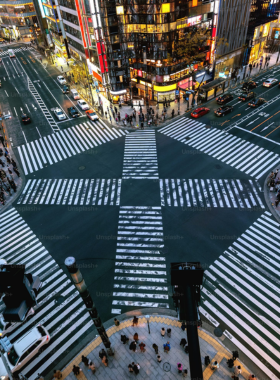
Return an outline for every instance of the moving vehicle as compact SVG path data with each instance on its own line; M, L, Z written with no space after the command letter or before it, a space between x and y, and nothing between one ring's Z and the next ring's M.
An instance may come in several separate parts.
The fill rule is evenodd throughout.
M14 330L17 326L21 325L21 322L6 322L4 319L2 314L0 314L0 338L2 338L6 335L7 335ZM35 314L35 312L33 308L31 308L27 314L25 320Z
M66 119L66 115L64 113L61 109L57 107L57 108L54 109L54 113L58 120L64 120Z
M8 353L4 353L5 356L12 373L14 373L18 371L32 359L36 355L41 352L43 347L50 342L50 336L47 330L41 325L32 328L24 335L15 342Z
M218 108L218 109L214 111L215 115L219 117L224 116L229 113L233 111L233 106L229 105L225 105Z
M27 124L31 123L31 119L27 114L23 114L21 119L22 119L23 124Z
M217 103L220 105L226 104L227 103L232 100L233 100L233 95L231 94L225 94L217 98L216 99Z
M277 84L278 82L279 81L275 78L270 78L266 79L263 83L263 87L271 87Z
M74 108L76 107L71 106L73 107L69 107L68 110L69 113L72 118L75 118L80 116L79 112Z
M92 110L90 110L86 111L86 113L87 117L91 120L97 120L99 119L96 113Z
M267 101L263 98L255 98L255 99L249 102L248 105L250 107L256 108L260 106L261 105Z
M198 108L193 111L192 110L191 116L194 118L198 118L208 113L209 111L210 113L210 109L209 109L205 107L201 107L199 108Z
M74 100L80 99L80 97L76 89L71 89L71 91L70 92Z
M247 92L249 93L245 93L239 96L238 99L242 101L243 102L247 101L251 99L255 98L256 94L253 92Z
M66 84L66 81L64 77L63 76L59 76L58 75L57 80L61 85Z
M16 58L14 51L12 49L8 49L8 53L10 58Z
M248 91L252 89L257 87L257 82L256 82L252 80L249 81L244 83L242 87L243 92L244 91Z
M82 99L80 100L79 101L78 99L77 104L79 107L80 108L83 110L89 110L90 108L88 104Z
M70 92L70 89L68 85L63 85L62 92L65 94Z

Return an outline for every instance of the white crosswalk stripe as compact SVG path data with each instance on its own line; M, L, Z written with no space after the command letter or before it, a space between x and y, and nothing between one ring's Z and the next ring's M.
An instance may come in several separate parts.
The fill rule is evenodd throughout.
M157 149L156 144L155 131L137 131L126 136L125 141L125 147L122 178L125 179L131 178L136 179L158 179L158 172Z
M263 148L242 139L229 134L215 128L205 129L206 125L195 120L191 120L186 118L182 118L177 121L170 124L157 131L166 135L203 152L249 175L258 179L278 164L280 164L280 156Z
M205 279L202 294L202 301L201 312L209 320L213 319L215 326L222 322L226 327L225 334L235 345L239 349L243 351L272 379L278 378L265 366L265 362L280 374L279 348L280 344L280 320L279 273L280 259L279 255L280 237L280 226L269 212L265 211L228 249L205 272Z
M74 126L44 137L27 144L19 146L15 149L18 151L24 172L26 175L41 169L45 166L54 164L64 159L83 152L102 144L129 133L128 131L119 130L115 128L110 128L103 122L100 120L94 123L89 121Z
M119 205L120 203L121 186L122 180L120 179L73 179L29 179L22 193L17 202L17 204L37 204L68 205Z
M166 259L163 253L164 244L164 240L161 207L120 206L119 217L116 255L112 314L118 314L128 307L156 307L169 308L167 277Z
M161 202L161 206L201 207L208 208L214 207L237 208L241 209L246 208L260 207L260 209L266 208L261 199L259 188L260 186L257 181L249 180L223 179L216 180L212 179L159 179Z
M35 308L35 315L23 324L17 324L9 336L9 340L13 343L19 339L34 325L41 324L47 329L51 337L50 342L39 356L34 357L20 372L30 379L34 380L38 374L46 370L49 374L54 368L53 365L64 357L66 352L75 354L76 340L87 335L93 328L93 323L79 294L75 287L67 276L48 252L15 208L1 214L0 219L0 245L1 257L11 264L25 264L27 273L31 273L39 276L43 284L41 289L37 298L38 304ZM1 301L0 306L1 312L4 308L4 305ZM60 299L58 303L58 296Z
M13 49L13 48L12 44L11 47L8 47L8 49L11 48L15 53L16 53L20 52L25 51L25 47L23 51L21 48L19 48ZM5 56L7 55L8 57L8 50L6 50L1 52L0 51L0 56ZM27 51L28 50L34 49L31 47L27 47Z

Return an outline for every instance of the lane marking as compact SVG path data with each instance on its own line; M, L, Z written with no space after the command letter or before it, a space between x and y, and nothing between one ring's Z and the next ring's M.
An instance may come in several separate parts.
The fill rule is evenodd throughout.
M277 111L276 113L265 120L257 126L252 129L251 131L255 130L257 128L265 122L267 121L275 115L279 113L280 111Z
M266 137L272 133L280 127L280 125L277 127L265 136Z
M246 125L248 126L253 123L261 117L259 117L249 123Z
M277 142L273 140L269 139L264 136L262 136L258 134L243 128L238 126L234 126L231 128L235 128L234 127L244 131L248 133L250 133L261 138L266 139L264 140L269 141L280 146L280 143Z
M7 96L8 98L9 96L6 90L5 91L5 92Z

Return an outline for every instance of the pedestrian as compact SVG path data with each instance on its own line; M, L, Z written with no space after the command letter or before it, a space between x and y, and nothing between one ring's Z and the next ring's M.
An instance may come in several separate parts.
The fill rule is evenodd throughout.
M252 374L250 375L248 380L257 380L255 375Z
M181 326L181 328L184 332L187 327L187 326L184 321Z
M211 368L213 370L215 370L219 368L219 365L217 361L216 361L212 362L210 369Z
M107 356L103 356L102 361L102 362L105 366L106 368L108 365L108 360Z
M130 363L128 366L128 368L130 373L133 373L134 372L133 367Z
M145 347L146 345L142 342L139 344L140 350L143 354L146 350Z
M62 374L60 370L54 370L54 375L52 376L56 379L60 379L62 376Z
M161 328L161 335L163 339L165 335L165 328L163 328L165 327Z
M125 335L121 335L121 340L123 344L126 344L129 340L129 338Z
M172 115L172 119L174 116L174 109L172 109L172 114L171 112Z
M14 168L14 170L18 177L20 177L20 174L17 168Z
M144 124L145 123L141 122L141 130L145 129L144 128Z
M158 346L154 343L152 346L155 351L156 354L158 354Z
M140 365L138 363L136 364L132 363L133 367L133 368L135 375L138 375L140 369Z
M167 337L171 338L171 329L169 329L171 328L167 329Z
M136 342L137 344L139 339L138 337L138 333L135 333L133 338Z
M163 345L164 351L164 352L168 353L171 349L171 347L169 341L167 343Z
M180 342L180 346L181 345L184 347L187 343L186 339L184 338L182 338Z
M183 377L187 377L188 373L188 370L186 369L184 370L183 371Z
M162 360L160 355L158 355L157 358L158 363L161 363Z
M136 350L137 346L135 341L132 341L130 344L129 349L133 351L134 352L138 352Z
M237 367L236 365L234 369L234 373L237 377L240 373L241 375L242 369L241 371L241 366L239 365Z
M96 371L96 369L94 364L90 359L88 367L92 372L94 374Z
M63 67L61 65L61 69L63 73Z
M132 323L133 328L135 325L138 326L138 319L135 315L132 322Z
M105 111L105 116L107 119L107 111Z
M112 123L112 119L111 115L109 116L110 122L111 123Z
M189 347L187 343L184 347L185 354L186 352L188 355L189 351Z
M183 367L181 363L177 363L177 365L178 373L181 374L183 370Z
M78 366L74 365L73 368L73 370L72 370L75 376L79 375L80 372L82 372L81 368Z
M81 361L82 359L82 361L85 365L86 366L90 365L89 364L89 359L83 355L82 356Z
M104 349L103 349L99 351L99 356L101 360L102 360L105 355L107 358L107 355Z
M116 318L114 318L114 322L115 326L119 326L120 324L119 320Z

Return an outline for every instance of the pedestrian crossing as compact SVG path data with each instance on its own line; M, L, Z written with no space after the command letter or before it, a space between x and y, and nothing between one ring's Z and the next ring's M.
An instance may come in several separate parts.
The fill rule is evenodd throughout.
M113 298L112 305L113 305L112 314L120 314L129 307L133 309L140 307L154 307L169 308L166 263L166 259L163 253L164 245L164 239L161 207L131 206L120 206L119 216L116 255Z
M30 361L20 372L29 379L34 380L38 374L51 373L54 369L54 364L65 358L65 352L75 355L77 341L88 335L93 330L94 326L81 297L71 281L48 252L15 208L12 209L1 214L0 219L0 244L1 258L3 258L10 264L25 264L27 273L31 273L39 276L43 284L41 289L37 298L38 304L35 308L35 315L23 324L19 324L9 335L9 340L13 343L23 336L29 329L36 325L41 324L45 327L50 334L51 338L49 343L44 351ZM4 310L4 304L0 301L0 310Z
M17 204L57 205L71 205L75 206L80 205L120 205L121 184L122 180L120 179L97 179L29 179L24 189L17 202Z
M25 47L24 46L24 50L20 48L17 48L13 49L13 47L10 48L16 53L24 51L27 48ZM7 55L8 57L8 50L6 50L1 52L0 53L0 57L5 56ZM28 50L34 49L31 47L27 47ZM1 44L0 47L1 49Z
M161 206L188 207L216 208L216 207L241 209L246 208L254 208L259 207L263 209L266 208L262 201L261 188L260 184L255 180L223 179L160 179L159 182L160 186Z
M122 179L158 179L158 169L157 152L155 132L154 130L150 131L138 131L130 134L126 136L125 141L125 146Z
M195 120L184 118L181 119L167 126L160 129L159 132L164 134L179 141L205 153L249 175L258 179L268 172L272 168L276 167L280 162L280 156L259 146L215 128L206 128L206 125Z
M17 147L16 149L18 152L24 172L26 175L42 169L46 165L51 165L58 162L85 151L93 148L127 134L130 133L126 130L117 129L108 127L103 121L100 120L94 123L89 121L82 123L60 131L56 133L45 136L39 139Z
M272 379L278 379L269 368L275 369L280 376L280 359L279 355L280 339L279 317L280 313L279 276L280 258L279 254L280 238L280 226L270 212L266 211L204 272L205 279L201 294L202 298L202 305L199 310L217 327L221 324L225 327L224 335L230 339L237 349L242 351Z

